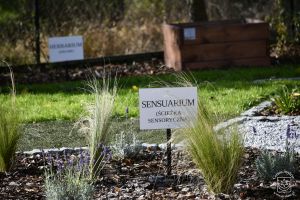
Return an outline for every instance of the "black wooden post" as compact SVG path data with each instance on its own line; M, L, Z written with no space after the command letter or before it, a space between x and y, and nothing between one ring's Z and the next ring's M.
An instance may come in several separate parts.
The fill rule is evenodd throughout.
M167 137L167 176L170 176L171 174L172 168L171 163L172 165L171 149L171 140L170 142L171 136L171 129L167 129L166 133Z
M35 14L34 18L35 30L35 50L36 64L40 64L40 31L39 16L40 18L39 9L39 0L35 0Z

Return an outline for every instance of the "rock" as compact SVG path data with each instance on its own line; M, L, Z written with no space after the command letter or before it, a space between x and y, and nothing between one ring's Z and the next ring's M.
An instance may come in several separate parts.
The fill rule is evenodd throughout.
M276 189L278 185L278 183L277 182L273 182L270 186L272 189Z
M62 154L73 154L75 151L73 148L63 147L59 149Z
M57 148L53 148L49 149L44 149L44 152L50 154L55 154L60 153L60 150Z
M43 152L39 149L34 149L30 151L25 151L22 153L29 155L43 154L41 153Z
M142 143L143 148L150 151L155 151L159 149L159 148L158 144L154 144Z
M189 192L184 196L189 199L194 199L196 197L195 194L191 193L193 192Z
M76 147L73 149L77 152L83 151L87 151L90 149L87 147Z
M245 153L244 156L245 159L247 159L251 156L247 153Z
M186 193L190 191L190 188L186 187L181 190L183 193Z
M19 184L13 181L9 183L9 186L19 186Z
M128 172L128 168L126 167L122 167L121 170L121 172L125 173L123 172Z
M219 194L215 196L219 197L221 199L230 199L230 195L222 193Z
M264 187L264 183L260 183L259 187Z
M33 183L29 182L25 184L25 185L30 187L34 185Z
M267 107L269 107L273 104L272 103L271 101L265 101L256 106L242 113L241 112L241 116L254 116L261 112L263 110Z

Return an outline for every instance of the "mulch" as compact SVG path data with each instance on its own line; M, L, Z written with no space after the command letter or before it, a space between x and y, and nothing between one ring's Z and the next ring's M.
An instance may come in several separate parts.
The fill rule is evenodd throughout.
M198 169L184 150L177 149L172 151L172 176L169 177L165 176L166 168L166 156L165 152L159 149L145 149L133 157L128 157L121 159L112 159L103 170L94 185L95 190L94 199L210 199L214 198L219 199L282 199L275 195L274 182L262 182L258 176L255 167L254 161L260 152L258 149L247 148L243 158L243 164L239 173L237 183L232 194L220 194L214 195L208 192L202 176ZM19 153L17 155L16 164L10 173L0 173L0 199L45 199L44 186L44 172L47 158L39 154L30 156ZM300 195L299 179L300 175L296 173L294 176L297 181L297 186L292 188L295 196L289 199L297 199ZM299 156L297 157L298 167L300 161Z
M134 62L130 64L109 64L93 66L84 66L72 68L64 67L54 67L48 66L44 68L29 68L24 72L14 72L14 76L15 82L19 84L32 83L46 83L67 81L82 80L87 80L88 77L94 76L99 78L109 73L111 75L119 77L128 76L150 75L154 75L163 74L174 72L174 70L165 66L162 60L155 59L145 62ZM11 84L9 69L0 74L0 85L10 85Z

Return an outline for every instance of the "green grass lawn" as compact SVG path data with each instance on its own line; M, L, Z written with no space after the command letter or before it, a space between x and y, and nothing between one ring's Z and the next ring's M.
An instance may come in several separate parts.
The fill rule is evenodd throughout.
M291 80L279 81L268 81L261 83L254 83L253 80L267 78L300 77L300 65L291 65L285 66L281 66L261 68L235 68L223 70L211 70L195 71L190 74L198 84L199 101L205 103L210 111L215 112L220 120L228 119L238 115L242 112L265 99L268 99L278 91L284 84L290 87L300 86L300 81ZM20 110L21 120L26 124L39 123L43 123L47 121L56 121L65 120L73 122L79 119L84 113L85 106L93 101L93 96L86 90L85 81L79 82L70 82L45 84L17 85L17 103ZM151 76L125 77L119 80L119 96L116 102L114 116L117 117L124 116L126 107L129 107L129 117L138 117L138 92L131 89L134 85L140 88L149 87L153 86L155 82L160 81L172 82L176 81L176 77L170 74L169 75ZM8 88L0 87L0 102L4 104L10 103L10 97L8 92ZM69 146L65 143L58 146Z

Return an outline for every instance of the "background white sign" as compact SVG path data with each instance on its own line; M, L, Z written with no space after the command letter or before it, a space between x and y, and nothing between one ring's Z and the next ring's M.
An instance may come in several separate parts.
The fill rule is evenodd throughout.
M49 38L48 44L49 52L49 58L50 62L70 61L73 60L80 60L84 58L83 47L83 40L82 36L69 36L65 37L55 37Z
M197 115L197 87L179 87L177 88L157 88L139 89L139 98L140 120L140 129L166 129L181 128L187 126L190 121L194 119Z
M196 38L196 29L194 28L185 28L183 29L184 33L184 40L195 40Z

